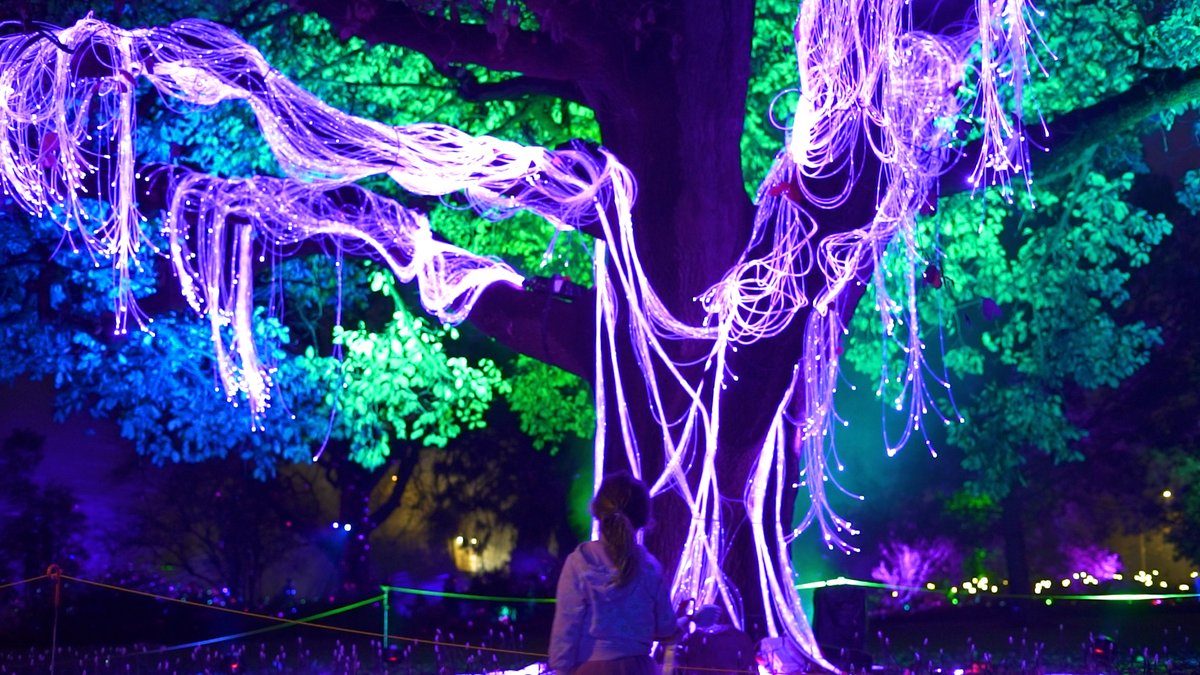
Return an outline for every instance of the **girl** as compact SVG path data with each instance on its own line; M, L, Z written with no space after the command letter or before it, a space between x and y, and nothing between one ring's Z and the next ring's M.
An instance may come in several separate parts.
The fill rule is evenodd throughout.
M674 641L680 635L669 599L669 580L665 579L660 563L634 539L636 532L646 526L650 518L650 500L646 486L625 472L606 476L592 502L591 511L600 523L600 540L582 543L567 558L557 586L557 602L550 641L550 668L560 675L656 675L660 670L649 655L653 641Z

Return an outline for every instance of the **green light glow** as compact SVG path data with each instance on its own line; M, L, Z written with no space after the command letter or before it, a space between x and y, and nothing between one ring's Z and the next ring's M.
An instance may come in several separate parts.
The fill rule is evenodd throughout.
M1037 595L1019 594L991 594L980 594L980 597L994 597L1004 599L1045 599L1047 605L1054 600L1071 601L1099 601L1122 602L1191 599L1199 599L1200 595L1193 593L1154 594L1134 593L1092 594L1067 594L1048 596L1041 594ZM958 587L950 587L948 591L932 590L925 587L916 587L900 586L843 577L837 577L832 579L796 584L797 590L811 590L825 587L850 586L891 591L916 592L928 593L950 597L951 604L959 604L958 597L953 597L958 591Z
M1187 593L1163 594L1119 594L1093 595L1055 595L1053 599L1064 600L1107 601L1144 601L1163 600L1186 599L1195 599L1199 597L1195 594Z

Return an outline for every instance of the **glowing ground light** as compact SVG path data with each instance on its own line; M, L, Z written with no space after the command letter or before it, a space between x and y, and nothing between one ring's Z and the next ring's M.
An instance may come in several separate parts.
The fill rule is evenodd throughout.
M645 476L656 494L673 489L692 511L691 524L674 579L674 596L726 607L736 626L742 623L740 597L720 568L730 542L724 506L732 496L744 503L757 552L767 632L785 637L823 664L794 587L788 544L813 524L828 547L849 551L853 526L831 509L826 485L841 490L830 467L839 467L831 433L845 311L858 298L855 288L869 277L886 333L908 356L901 372L882 374L882 381L901 384L892 404L908 420L900 437L887 440L889 454L903 445L931 411L945 423L925 383L949 386L924 364L915 299L916 280L927 265L914 231L914 218L945 168L970 41L978 38L983 48L976 75L984 144L974 183L1001 182L1029 170L1022 131L1001 108L1002 89L1019 102L1030 30L1026 0L977 0L977 33L949 38L908 30L909 10L902 0L805 0L794 28L800 96L786 144L758 191L753 233L739 261L699 298L707 316L696 326L671 315L642 270L632 224L635 178L607 151L551 150L471 135L437 124L390 126L335 111L273 70L258 52L224 27L191 18L157 29L123 30L89 17L66 29L0 38L0 184L26 211L55 218L72 248L113 262L118 333L130 318L148 330L131 292L143 245L170 258L188 303L209 320L221 383L231 401L244 396L256 418L269 404L275 369L260 360L254 341L253 272L257 263L275 259L308 239L333 240L346 251L381 259L401 281L417 281L424 307L446 322L464 320L482 290L492 283L521 284L522 276L506 265L435 240L424 215L350 184L368 176L386 175L409 192L425 195L461 194L492 217L516 210L532 211L563 231L590 225L605 234L595 247L597 396L596 477L603 475L606 410L614 410L633 471L642 472L642 451L626 408L626 386L644 387L661 430L662 474ZM164 96L201 107L236 98L249 104L287 179L227 179L172 169L168 210L160 233L147 233L136 200L134 83L142 77ZM807 307L802 357L793 365L792 386L782 395L742 495L722 495L715 470L723 402L730 350L780 334ZM821 210L840 204L858 179L880 182L875 218L857 229L818 237ZM795 530L782 531L784 458L797 453L810 506ZM691 377L666 345L683 338L709 346L703 374ZM629 333L641 381L624 383L625 364L615 348L618 329ZM884 176L859 176L852 158L864 140L884 165ZM841 194L821 197L807 190L808 180L836 175L847 179ZM905 263L897 274L880 263L890 244ZM82 198L99 197L107 205L98 220L90 216ZM816 268L827 282L820 289L805 288L803 277ZM605 400L606 378L611 378L616 401ZM99 72L77 73L81 63L93 64ZM665 406L683 396L683 411Z

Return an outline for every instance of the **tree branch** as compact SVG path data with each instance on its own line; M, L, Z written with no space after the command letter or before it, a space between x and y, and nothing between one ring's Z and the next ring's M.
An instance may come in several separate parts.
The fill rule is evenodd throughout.
M518 76L495 82L482 83L477 76L461 65L447 66L439 66L435 64L436 71L456 83L456 93L466 101L479 102L519 99L528 95L540 95L569 100L581 104L584 96L575 82L527 76Z
M592 375L591 345L594 338L594 294L589 294L568 303L547 293L530 292L502 284L494 284L482 293L469 318L483 332L512 349L589 379ZM172 184L191 169L173 165L154 164L137 166L138 181L135 190L139 210L147 216L168 206ZM99 62L95 50L90 50L73 66L80 72L93 72L96 77L112 77L111 69ZM325 194L334 203L351 207L358 194L353 189L332 188ZM153 311L155 302L175 306L183 304L178 292L166 297L160 292L140 303L144 309ZM114 175L113 159L89 157L98 169L97 181L104 184ZM245 86L253 87L261 84L249 76ZM298 254L311 249L300 247Z
M572 81L578 78L586 63L577 52L543 34L514 28L507 31L502 39L482 24L470 24L448 20L415 11L402 2L358 2L343 0L291 0L294 6L304 10L316 12L330 21L343 39L354 35L371 43L393 44L422 53L435 63L474 63L493 70L518 71L528 76L550 80Z
M1048 135L1044 137L1036 123L1028 125L1030 140L1048 149L1033 148L1031 157L1034 181L1050 183L1067 177L1080 168L1080 159L1088 155L1088 151L1136 128L1138 124L1166 109L1200 100L1200 66L1189 69L1162 69L1147 71L1149 75L1125 91L1091 105L1063 115L1047 124ZM965 148L961 159L939 179L938 196L948 196L971 188L969 177L975 168L974 160L980 152L980 142L976 141Z
M1200 100L1200 66L1189 69L1165 69L1149 71L1149 75L1129 89L1096 104L1067 114L1049 124L1051 152L1041 153L1034 159L1035 179L1054 181L1070 173L1076 167L1069 159L1082 156L1085 152L1135 128L1141 122L1164 110Z
M592 381L594 377L593 351L595 335L595 292L591 289L581 298L568 302L548 293L528 291L503 284L493 284L479 296L468 320L485 334L514 350Z

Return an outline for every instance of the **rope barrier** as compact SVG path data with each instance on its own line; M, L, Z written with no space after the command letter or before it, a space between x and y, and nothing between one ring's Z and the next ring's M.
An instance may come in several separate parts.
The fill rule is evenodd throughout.
M120 655L120 658L127 658L158 654L185 649L189 649L233 640L283 629L297 624L310 625L314 621L350 611L375 602L379 602L384 596L380 595L299 619L284 619L280 617L273 617L281 622L276 625L233 634L135 653Z
M71 576L63 574L63 579L112 590L199 608L214 610L283 624L304 626L370 638L384 638L418 644L441 647L464 649L523 656L545 659L548 655L543 653L450 642L383 633L316 623L308 619L290 619L264 614L206 604L103 583ZM359 606L381 601L384 596L380 595L355 603Z
M25 584L43 580L49 578L49 574L43 574L38 576L26 579L0 584L0 590Z
M132 657L163 653L235 640L298 625L344 634L440 648L470 650L545 660L548 654L537 652L422 638L329 625L316 621L377 602L385 602L388 593L394 592L415 595L490 602L532 603L553 603L556 599L507 596L491 596L391 586L380 586L385 593L297 620L182 599L67 575L56 570L53 578L203 609L207 609L271 622L277 625L126 655ZM1198 598L1196 594L1176 593L1172 594L1054 595L992 594L996 599L1018 599L1084 601L1130 601ZM840 577L835 579L799 584L796 589L811 589L835 586L854 586L880 590L948 594L945 590L903 586ZM51 578L51 574L46 574L0 585L1 589ZM737 673L744 671L688 665L688 669L700 672Z
M404 642L418 645L467 650L533 658L544 661L549 657L546 653L453 642L362 630L316 623L316 620L382 601L385 595L374 596L345 606L300 619L285 618L191 601L62 574L61 579L107 589L199 608L219 611L273 622L277 625L224 636L125 655L123 657L138 657L203 646L269 632L293 625L299 625L358 636ZM431 591L401 587L381 586L385 591L461 599L492 601L554 603L554 598L526 598L479 595ZM717 673L742 673L747 671L687 665L688 670ZM45 579L48 575L37 577L8 584L13 585Z
M62 578L68 580L102 588L184 605L276 622L289 623L302 623L298 620L282 618L270 615L203 603L185 599L161 595L153 593L75 577L63 574ZM370 601L378 601L380 596L374 596Z
M231 641L299 625L344 634L383 640L385 646L389 640L423 646L516 656L545 661L548 657L545 653L391 634L386 630L379 632L323 624L316 621L379 602L386 604L389 593L393 592L414 595L487 602L530 603L555 603L555 598L492 596L390 586L380 586L384 593L343 606L298 619L287 618L171 597L68 575L56 568L38 576L0 584L0 590L52 578L58 585L64 580L168 602L272 622L274 625L242 632L119 656L125 658L148 656ZM1051 595L1047 594L990 594L995 599L1025 599L1051 601L1136 601L1194 599L1200 597L1195 593L1167 593L1163 594L1120 594L1098 595L1076 594ZM904 586L839 577L834 579L799 584L795 587L802 590L836 586L853 586L879 590L930 593L952 597L946 590ZM746 673L742 670L690 665L684 666L691 671L707 673ZM989 594L981 594L973 597L988 598Z
M436 591L424 589L388 586L380 586L385 591L424 596L494 602L529 603L548 603L552 604L556 602L556 598L546 598L503 596L492 596L469 594L444 591Z
M59 573L56 578L110 590L188 606L273 622L272 626L140 652L109 657L130 658L153 655L236 640L297 625L367 638L390 640L418 645L525 657L545 661L549 656L545 653L406 636L323 624L316 621L374 603L384 601L387 593L393 592L414 595L491 602L532 603L554 603L556 599L507 596L497 596L435 591L407 587L381 586L385 593L306 617L294 619L208 604L105 583ZM797 585L800 589L844 585L860 586L885 590L905 590L933 592L926 588L912 588L844 578ZM709 673L746 673L742 670L690 665L682 666L691 671ZM51 578L48 573L39 576L0 585L0 589ZM1090 596L1056 596L1065 599L1088 599ZM1152 596L1157 597L1196 597L1191 595L1177 594L1170 596ZM1029 596L1043 598L1047 596Z

